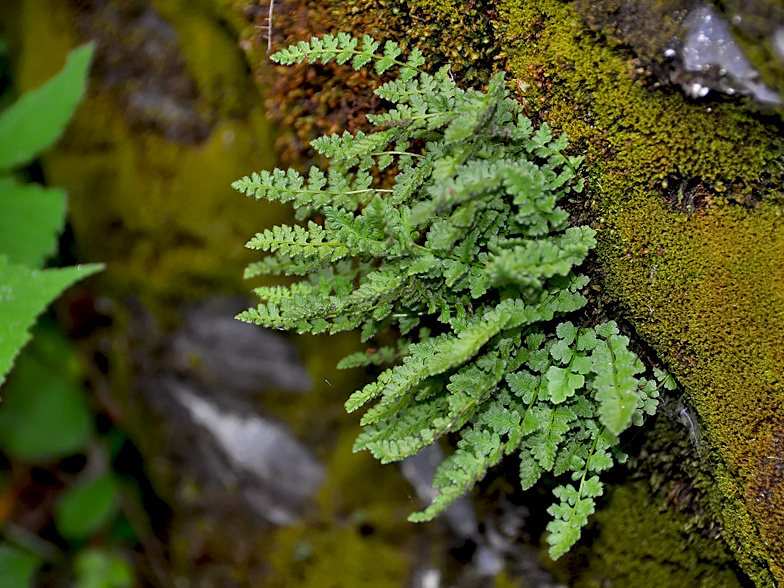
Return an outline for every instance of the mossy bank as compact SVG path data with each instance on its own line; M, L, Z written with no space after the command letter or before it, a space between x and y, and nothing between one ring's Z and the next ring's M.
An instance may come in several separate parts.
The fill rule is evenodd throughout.
M727 98L713 94L699 102L686 97L679 88L659 84L645 66L680 29L688 2L638 4L637 26L656 24L657 35L634 34L610 23L623 3L595 3L543 0L534 2L472 3L464 10L448 2L383 3L388 15L382 27L375 18L373 34L421 47L434 66L453 59L455 74L479 85L494 68L506 68L530 116L568 133L575 153L585 153L591 199L583 205L599 231L598 265L605 293L618 303L623 315L679 379L704 431L714 484L710 493L725 537L745 571L761 586L784 580L780 486L781 466L779 407L782 399L784 352L784 217L782 213L782 159L779 112L764 112L748 98ZM347 5L328 3L322 8L331 18L317 30L308 29L303 19L283 32L302 39L315 32L355 31L367 25L361 1ZM428 35L405 35L405 27L420 27L429 23ZM319 121L316 109L299 113ZM332 81L330 92L339 92L339 81ZM284 103L277 103L276 112L287 112ZM324 98L319 87L310 93ZM304 140L312 130L300 129Z

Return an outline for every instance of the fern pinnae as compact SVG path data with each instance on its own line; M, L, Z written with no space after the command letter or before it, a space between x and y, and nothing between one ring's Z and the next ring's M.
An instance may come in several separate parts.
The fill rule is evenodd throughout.
M457 88L446 65L433 75L423 72L424 57L415 49L405 61L396 43L381 44L366 36L361 41L342 34L299 43L273 56L280 63L332 61L358 68L372 65L379 74L394 68L398 75L374 91L391 105L385 113L367 116L376 130L318 138L312 145L332 163L326 172L313 166L306 178L292 171L260 172L233 184L246 195L292 203L301 222L318 213L324 223L271 228L254 236L248 246L271 254L248 268L247 275L309 275L308 279L286 287L258 288L261 304L238 318L269 327L315 333L359 329L363 342L390 328L406 337L398 347L383 347L344 358L340 368L397 362L346 400L348 412L371 403L360 422L366 427L355 443L355 450L368 450L384 463L403 459L446 434L460 435L456 452L439 466L434 485L441 490L431 505L410 520L430 520L471 488L508 453L521 455L520 484L527 489L546 473L569 474L581 484L557 486L551 512L551 554L556 558L576 542L602 488L597 474L611 466L618 434L655 410L661 378L647 380L638 376L644 369L612 322L592 328L572 324L565 318L588 304L582 293L589 279L577 271L597 242L590 227L568 227L568 214L557 202L584 187L577 170L582 158L568 154L565 134L555 136L546 123L537 130L509 94L501 73L493 76L485 92ZM374 177L397 162L393 184L377 186Z

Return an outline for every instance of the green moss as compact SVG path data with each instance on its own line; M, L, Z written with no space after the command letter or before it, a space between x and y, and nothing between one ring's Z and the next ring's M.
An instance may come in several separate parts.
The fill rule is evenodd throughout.
M781 194L781 142L776 128L734 102L696 103L673 91L653 91L636 82L631 55L609 48L588 31L570 3L548 1L504 4L509 28L511 69L521 82L530 112L569 133L577 152L587 152L591 191L600 214L600 264L606 276L605 291L618 301L640 335L653 346L687 390L718 457L714 495L728 539L748 573L761 585L771 585L773 574L781 581L783 565L780 479L780 415L784 389L781 373L784 357L784 223L781 208L775 205ZM667 197L683 208L672 181L687 178L706 196L703 210L689 216L666 205ZM726 204L733 201L748 202L750 194L769 203L752 208Z
M406 518L411 509L407 486L400 476L398 468L381 466L368 454L353 454L351 449L358 430L354 422L342 429L339 439L329 454L327 479L317 497L319 519L276 530L270 540L268 559L274 570L265 580L264 586L289 588L300 587L402 587L410 575L411 555L410 534L412 530Z
M635 82L631 56L611 49L587 31L571 5L551 0L521 3L509 2L503 5L508 21L510 69L526 86L524 94L530 109L554 126L567 132L577 152L586 152L597 167L595 188L609 194L653 186L670 176L696 176L712 182L723 178L728 184L757 182L762 174L771 170L782 144L774 128L761 125L759 120L735 103L711 104L710 113L704 104L687 100L678 92L653 91Z
M718 541L689 534L684 518L676 513L673 508L652 499L642 482L612 487L607 496L607 504L594 515L593 524L585 533L594 539L589 547L580 547L568 556L574 572L568 576L569 585L575 588L598 588L609 585L642 588L739 588L741 584L735 572L731 569L732 558ZM690 542L690 548L683 549Z
M780 414L784 400L784 383L780 377L784 356L784 217L780 208L770 205L752 211L733 207L689 216L666 209L657 195L637 198L627 206L616 210L603 234L602 256L606 261L607 287L622 301L638 333L653 345L687 390L722 463L717 472L724 506L722 521L739 551L739 558L748 563L768 560L774 571L782 560L780 508L783 504L775 471L781 450L775 448L781 436Z
M399 587L404 585L408 572L408 561L402 554L377 537L372 536L362 536L356 526L348 525L333 527L317 527L302 524L281 529L276 534L276 546L269 559L274 570L272 574L264 579L264 586L271 588L334 588Z
M243 248L245 241L262 227L287 218L289 213L281 207L265 206L243 198L230 188L230 181L262 166L264 158L272 162L272 153L259 152L259 141L267 132L265 120L259 114L250 114L244 121L218 123L207 141L192 148L174 144L155 134L138 134L129 129L115 105L103 96L89 96L64 141L46 159L47 176L69 189L71 218L79 248L84 258L104 261L108 266L103 281L115 293L134 292L153 310L170 301L196 298L211 292L238 293L250 289L242 280L242 268L253 256ZM95 199L105 199L100 206L96 206Z

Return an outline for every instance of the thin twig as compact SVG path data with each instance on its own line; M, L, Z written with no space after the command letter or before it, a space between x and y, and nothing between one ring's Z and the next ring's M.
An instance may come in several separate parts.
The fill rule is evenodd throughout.
M271 52L272 36L273 10L274 8L274 0L270 0L269 12L268 17L268 24L267 28L268 32L267 36L268 40L268 44L267 53Z

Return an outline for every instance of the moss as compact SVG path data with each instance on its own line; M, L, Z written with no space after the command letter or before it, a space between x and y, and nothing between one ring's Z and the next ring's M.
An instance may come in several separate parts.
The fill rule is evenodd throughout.
M114 293L135 292L152 311L171 301L201 297L209 292L245 292L249 287L241 281L242 269L253 256L243 248L244 242L263 226L286 219L289 213L281 207L259 205L243 198L230 189L231 181L260 167L257 138L266 134L265 121L258 115L251 115L245 121L219 123L207 141L198 147L188 148L173 144L158 136L131 133L112 103L102 96L91 96L86 100L65 140L46 160L47 177L69 189L71 222L77 238L77 244L84 258L108 262L103 280ZM111 197L101 206L95 206L95 198Z
M687 531L684 519L664 504L655 502L649 494L644 483L639 482L610 488L607 494L607 504L595 514L586 534L594 538L589 548L579 547L566 556L573 566L573 573L565 578L573 588L587 588L607 586L632 586L636 588L679 588L687 586L697 588L739 588L741 584L731 567L731 556L714 540L694 536ZM691 548L684 549L685 543L692 543Z
M780 413L784 402L784 383L780 377L784 354L784 222L780 208L770 205L751 211L739 208L727 208L689 216L668 210L656 195L638 198L627 207L617 210L605 230L602 254L607 261L607 287L622 300L638 332L652 344L687 389L722 462L717 472L725 505L723 523L738 548L741 561L769 560L772 570L779 568L783 553L780 547L782 497L777 491L780 450L775 448L781 429Z
M561 2L507 3L511 46L508 50L512 72L526 84L529 109L576 140L575 150L588 152L591 186L600 214L600 263L606 275L606 291L619 301L640 335L651 344L684 384L721 461L716 471L716 500L722 504L722 521L730 541L750 575L763 585L772 583L771 572L781 580L780 520L771 514L782 506L771 482L777 479L778 451L774 452L782 395L781 367L784 363L784 249L781 209L773 203L779 198L781 145L776 128L734 102L694 103L675 92L654 92L635 81L631 55L601 45L584 27L573 6ZM690 209L673 190L673 177L706 196L705 209L689 216L667 205L668 196L680 210ZM770 203L751 208L726 204L730 202L748 202L750 196ZM758 471L763 464L769 468L765 476ZM774 456L763 463L763 455Z
M767 127L736 103L718 103L707 109L704 104L686 100L679 92L654 92L635 82L631 56L612 50L587 31L571 5L555 1L522 4L510 2L503 6L508 22L510 69L527 86L525 97L530 109L554 126L568 133L577 152L587 152L598 173L594 189L611 194L657 185L669 176L697 176L709 181L724 179L727 183L745 185L757 182L763 173L772 173L781 142L772 126Z
M313 36L349 31L370 35L379 40L396 39L407 52L416 47L429 57L427 66L434 69L448 62L452 64L452 71L468 84L481 85L503 64L503 54L498 51L493 23L498 14L485 0L458 6L450 2L407 2L400 0L342 2L335 0L315 4L298 0L291 3L274 18L273 52ZM302 64L298 66L272 67L265 52L258 49L267 46L266 33L267 11L256 11L252 17L255 34L242 42L259 80L268 87L267 100L269 117L292 131L284 134L277 144L284 166L301 166L313 157L308 142L321 135L368 128L366 113L378 112L383 103L371 92L381 82L371 69L355 72L348 66Z
M253 106L261 106L261 101L257 93L253 91L248 82L247 67L240 55L237 45L236 34L228 27L219 25L228 20L235 27L240 26L240 14L225 8L220 1L212 0L152 0L152 4L157 8L165 19L176 27L183 53L186 57L188 70L197 83L201 94L212 112L221 117L243 117Z
M527 588L529 585L524 578L513 578L504 571L495 576L494 583L495 588Z
M272 588L333 588L398 587L405 584L408 566L407 559L396 550L375 536L362 536L360 530L350 524L339 527L315 527L302 524L278 530L276 534L276 548L270 555L270 562L274 570L272 574L265 578L264 586Z
M409 538L412 530L406 518L411 509L406 484L400 476L398 468L382 466L368 454L354 455L351 448L359 428L355 424L344 428L329 458L327 480L318 495L319 519L280 529L274 533L269 546L269 561L274 570L265 580L265 587L329 587L403 586L409 576L412 557Z

